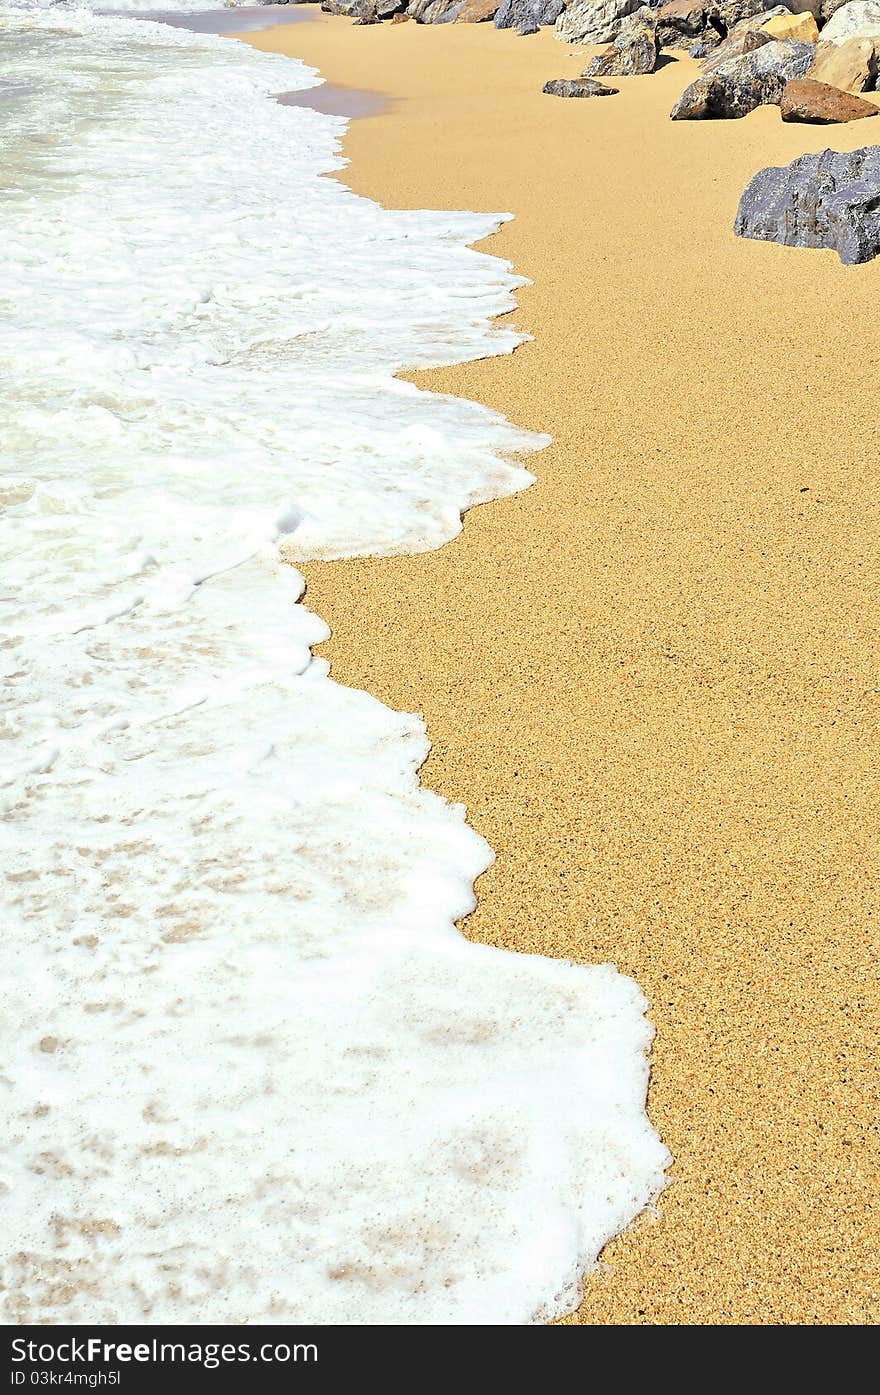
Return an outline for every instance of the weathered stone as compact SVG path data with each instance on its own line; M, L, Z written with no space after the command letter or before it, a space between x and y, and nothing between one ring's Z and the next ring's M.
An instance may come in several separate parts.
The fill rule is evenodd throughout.
M740 201L734 229L738 235L792 246L836 249L845 265L868 261L880 252L880 146L872 146L849 152L826 151L801 156L785 167L769 167L760 171L748 185Z
M720 32L722 36L729 35L736 25L772 10L778 10L777 0L712 0L707 7L707 24Z
M851 0L836 11L822 30L821 37L823 42L842 44L849 39L874 35L880 37L880 0Z
M455 23L478 23L488 21L493 19L500 5L500 0L465 0L456 18Z
M536 33L540 27L554 24L565 7L565 0L503 0L494 18L494 26L500 29L511 28L522 34Z
M706 24L706 13L708 0L671 0L657 9L657 34L659 46L663 48L690 48L697 39L702 40Z
M565 97L586 97L614 95L620 90L585 77L570 79L556 79L548 81L543 88L544 93Z
M859 97L824 83L805 78L793 80L785 85L780 103L782 121L816 124L836 124L878 115L878 106Z
M849 0L821 0L818 12L818 16L825 24L829 20L835 12L849 2Z
M656 34L657 25L655 12L647 7L642 7L624 20L611 47L593 59L584 72L583 77L618 76L651 73L655 69L659 53Z
M817 80L853 93L875 89L880 73L880 38L854 38L840 45L821 43L817 46L815 60L809 76Z
M607 43L614 39L622 20L640 7L641 0L573 0L556 21L556 37L567 43Z
M814 44L819 40L819 30L812 12L807 11L799 14L775 15L762 23L761 28L773 38L798 40Z
M729 36L714 49L701 64L701 70L705 73L709 73L729 62L772 42L771 36L767 34L753 21L746 21L741 25L736 26Z
M397 24L409 21L411 17L406 12L398 12L392 17L391 24Z
M779 103L786 81L804 76L813 61L814 46L802 43L771 40L752 51L723 63L711 72L699 78L687 88L671 112L673 120L716 119L738 119L761 105Z
M407 7L407 14L421 24L432 24L453 21L464 0L411 0Z
M405 7L406 0L321 0L321 8L324 12L353 18L358 24L365 25L374 24L391 16Z

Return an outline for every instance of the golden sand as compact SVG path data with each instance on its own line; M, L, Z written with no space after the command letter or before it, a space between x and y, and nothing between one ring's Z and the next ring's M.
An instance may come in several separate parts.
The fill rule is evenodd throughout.
M645 988L657 1030L649 1111L675 1159L658 1220L639 1223L608 1248L573 1321L624 1323L845 1323L878 1318L878 972L873 890L878 858L877 704L878 366L873 337L880 297L880 262L844 269L834 255L736 239L730 232L740 192L757 169L830 144L842 149L880 140L880 119L836 128L784 126L775 107L733 122L671 123L666 115L697 66L685 58L648 77L618 80L620 96L583 102L542 95L545 79L579 73L586 57L543 34L525 39L484 26L361 26L325 18L246 36L256 47L296 53L335 81L397 98L388 114L352 124L344 181L389 206L513 210L517 218L484 246L533 279L514 318L536 341L509 356L416 376L421 385L478 399L555 440L532 464L540 481L521 496L471 511L460 539L432 555L307 566L309 602L334 629L325 651L337 680L367 689L394 707L423 710L434 746L422 776L433 789L468 804L470 820L498 852L464 933L512 949L616 964Z

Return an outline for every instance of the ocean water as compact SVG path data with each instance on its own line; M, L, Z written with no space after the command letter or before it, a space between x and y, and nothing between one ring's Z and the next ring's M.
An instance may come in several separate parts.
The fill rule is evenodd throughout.
M388 211L321 175L340 167L341 119L271 99L319 80L306 66L200 33L73 8L0 6L2 169L0 290L2 670L0 872L4 880L2 1066L3 1319L8 1322L172 1322L525 1323L565 1312L602 1245L660 1192L667 1155L644 1113L651 1032L638 986L612 969L522 956L468 943L456 929L493 854L455 806L420 786L417 771L429 747L422 721L336 683L311 649L328 629L304 604L296 560L429 550L455 537L466 508L529 486L523 459L544 443L479 405L424 392L393 377L395 370L513 351L520 336L491 318L511 308L518 280L504 262L467 248L500 218L458 213Z

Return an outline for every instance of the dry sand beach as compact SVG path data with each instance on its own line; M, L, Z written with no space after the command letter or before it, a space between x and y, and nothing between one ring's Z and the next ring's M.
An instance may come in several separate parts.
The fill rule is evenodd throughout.
M877 851L877 361L871 338L880 290L880 262L843 268L835 255L736 239L731 230L740 193L757 169L830 144L841 150L880 140L872 122L828 128L783 125L774 106L737 121L671 123L667 113L698 66L680 58L650 76L614 80L621 94L608 101L565 101L541 94L545 79L580 73L586 56L543 33L526 39L482 25L360 27L316 14L313 21L244 36L258 48L296 53L336 84L389 94L390 109L351 124L343 181L389 206L511 210L517 217L486 245L535 282L520 292L515 323L535 337L514 355L416 376L426 387L478 399L554 440L532 463L539 481L523 495L471 511L459 540L433 554L306 566L310 603L333 627L325 652L337 680L367 689L393 707L423 711L434 745L423 780L457 802L497 851L464 934L512 949L616 964L644 987L657 1031L649 1112L675 1159L659 1212L608 1247L573 1323L855 1323L876 1321L878 1288L877 961L874 903Z

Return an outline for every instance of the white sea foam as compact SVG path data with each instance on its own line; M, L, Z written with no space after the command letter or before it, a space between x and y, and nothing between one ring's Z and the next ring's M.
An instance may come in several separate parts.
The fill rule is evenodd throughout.
M503 262L466 249L498 220L469 214L388 212L319 175L339 166L340 119L268 101L269 94L315 83L310 69L206 36L78 11L28 16L6 9L0 27L8 80L0 274L3 599L0 864L5 880L2 1054L6 1321L164 1321L529 1322L571 1307L583 1268L662 1187L666 1153L644 1115L649 1029L639 988L608 966L577 966L470 945L455 929L492 854L455 807L420 787L416 772L428 749L422 722L332 681L310 650L328 631L301 603L300 574L279 559L432 549L457 533L463 508L523 488L532 478L511 459L542 444L478 405L425 393L391 376L402 365L440 364L514 349L518 335L489 318L509 308L517 280Z

